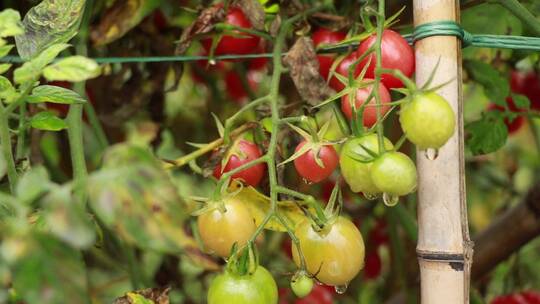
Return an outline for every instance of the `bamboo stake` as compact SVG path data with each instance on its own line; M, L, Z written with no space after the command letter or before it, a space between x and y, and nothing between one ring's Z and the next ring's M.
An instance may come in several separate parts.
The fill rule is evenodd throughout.
M464 149L461 88L461 60L460 43L456 37L444 36L424 38L415 44L416 70L416 83L422 86L440 59L440 63L433 84L436 85L454 79L451 83L438 90L438 93L448 101L456 114L456 133L440 150L436 160L429 160L423 151L417 151L417 163L419 175L418 186L418 213L419 235L417 249L421 280L421 304L446 304L468 303L469 292L470 270L472 258L472 245L468 231L464 179ZM459 19L459 2L455 0L413 0L413 6L415 26L434 21Z

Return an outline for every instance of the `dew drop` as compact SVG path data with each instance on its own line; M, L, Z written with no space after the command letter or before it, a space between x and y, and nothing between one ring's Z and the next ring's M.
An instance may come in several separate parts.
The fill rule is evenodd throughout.
M438 156L439 152L438 149L429 148L424 151L425 157L429 160L435 160Z
M386 206L391 207L396 206L399 201L399 196L386 193L383 193L383 201Z
M334 288L336 292L336 293L340 294L344 294L346 291L348 286L346 285L338 285L334 287Z
M217 63L215 59L211 59L207 62L211 65L216 65Z
M378 195L377 194L363 193L363 196L368 200L374 200L378 198Z

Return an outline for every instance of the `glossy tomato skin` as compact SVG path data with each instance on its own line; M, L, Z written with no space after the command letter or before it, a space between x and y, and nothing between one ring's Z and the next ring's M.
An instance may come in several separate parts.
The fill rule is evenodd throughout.
M233 244L236 243L240 246L245 245L255 231L256 226L250 213L245 205L233 197L224 199L224 203L226 212L222 212L217 208L202 214L198 217L197 222L200 236L206 250L219 256L224 257L229 256Z
M315 47L322 45L331 45L336 44L340 42L346 38L346 33L339 31L332 31L324 28L320 28L312 33L312 39ZM319 64L319 71L322 77L326 80L328 80L329 73L334 60L335 56L330 54L326 54L322 55L318 55L317 57Z
M335 149L331 146L325 145L320 148L318 156L323 163L324 167L319 166L316 161L314 151L310 150L306 152L294 160L294 165L299 175L309 182L316 183L321 181L329 177L338 165L338 155ZM300 150L307 142L303 141L296 147L296 151Z
M223 35L214 51L214 55L237 54L246 54L253 53L260 41L259 37L249 34L238 32L237 34L243 37L239 37L230 35ZM246 28L252 28L252 24L241 9L237 7L229 7L226 16L225 23L239 27ZM209 53L212 45L212 39L206 38L201 41L207 53Z
M227 172L262 156L262 153L260 149L257 145L246 140L240 140L237 145L238 153L233 153L225 166L223 171L220 163L214 168L213 176L219 179L223 173ZM237 179L242 180L249 185L256 187L262 179L266 169L265 164L261 163L236 173L232 177L232 179Z
M405 76L410 77L413 75L415 68L415 62L414 51L404 38L397 32L387 29L383 33L381 48L382 54L382 67L389 69L399 69ZM367 56L359 65L361 70L365 65L369 64L365 77L374 78L375 60L376 60L374 52L373 54ZM403 83L398 79L388 74L383 74L381 80L388 89L403 87ZM357 51L357 55L360 56L364 54L376 41L376 35L372 35L361 43Z
M341 60L337 65L335 69L334 73L339 74L345 77L349 77L349 67L355 63L358 58L356 53L353 52ZM345 85L339 81L335 76L330 79L329 84L331 88L338 92L342 91L345 87ZM354 70L353 74L355 78L360 74L361 70L358 64ZM335 59L338 60L340 59Z
M295 233L299 240L301 249L305 259L307 271L311 274L316 275L316 279L324 284L334 286L342 286L346 285L357 275L364 265L364 244L362 236L356 226L349 220L342 217L337 217L334 222L326 225L321 232L315 231L310 222L306 220L299 224L295 230ZM300 266L300 258L295 246L293 246L293 259L298 266Z
M368 102L368 106L364 107L363 112L363 125L367 127L372 127L377 121L377 110L375 97L372 97ZM379 86L379 92L381 99L381 108L380 106L381 117L389 111L390 106L387 104L391 102L391 98L390 94L384 84L380 83ZM357 111L366 101L370 94L373 90L373 85L371 84L366 87L360 88L356 91L356 98L355 107ZM352 103L350 99L348 94L342 97L341 105L341 109L345 116L350 120L351 120L353 116L353 112ZM366 81L372 81L372 79L363 79Z
M524 124L526 119L522 116L518 116L511 120L505 117L504 122L507 127L509 134L513 134L520 130ZM520 112L520 110L515 106L511 97L509 97L505 100L507 100L509 110L513 112ZM488 108L488 110L493 111L491 110L500 111L505 111L505 108L501 106L494 104L490 104Z
M278 300L278 291L276 283L271 274L263 266L258 266L254 273L241 276L230 273L227 271L217 276L211 283L208 293L208 304L251 304L255 303L260 304L277 304Z
M365 148L379 154L378 139L376 134L369 134L360 137L349 139L342 148L340 156L340 164L341 174L353 192L361 192L370 195L375 195L380 193L380 189L375 186L371 178L371 167L373 162L362 162L357 159L368 161L371 157ZM386 138L384 138L384 145L386 150L394 149L392 143Z
M334 292L330 289L333 289L333 287L326 286L315 284L310 294L303 298L295 300L294 304L333 304Z
M374 161L371 168L371 177L374 185L384 193L397 196L401 196L406 195L412 192L416 189L417 181L417 175L416 168L412 160L406 155L400 152L386 152Z
M513 70L510 75L510 82L511 90L515 93L521 94L527 96L529 99L531 104L531 108L535 110L540 110L540 77L534 71L524 72Z
M248 93L244 86L241 77L235 70L231 70L225 73L225 87L228 94L234 102L238 103L242 103L248 99ZM252 91L256 90L258 85L256 71L248 71L246 76L247 83Z

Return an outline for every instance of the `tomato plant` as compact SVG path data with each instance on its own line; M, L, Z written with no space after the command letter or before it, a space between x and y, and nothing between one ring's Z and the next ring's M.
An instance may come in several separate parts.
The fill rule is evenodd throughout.
M359 67L353 68L353 64L357 61L358 57L354 52L343 58L336 58L334 63L331 64L335 66L334 74L339 74L345 77L349 77L349 69L351 69L354 77L358 76L361 73ZM329 86L338 92L345 88L345 84L342 83L336 76L332 76L329 81Z
M400 152L386 152L374 161L371 168L371 178L375 186L382 192L394 196L401 196L406 195L415 190L417 181L417 175L415 166L411 159L406 155Z
M276 283L270 273L263 266L258 266L253 274L237 275L226 271L213 279L208 292L208 304L232 303L245 304L251 303L272 304L277 303L278 297L278 291Z
M325 179L330 176L337 166L338 162L338 155L333 146L323 145L321 146L315 146L299 156L298 158L294 159L294 165L299 175L307 181L313 183L317 183ZM307 142L303 141L298 144L295 151L300 151Z
M377 107L376 102L372 95L368 102L368 99L373 89L373 85L369 85L359 89L355 93L354 112L353 109L353 104L350 100L349 95L342 96L341 107L342 111L349 120L352 119L354 113L360 109L366 103L362 111L363 125L367 127L372 127L377 121ZM379 85L379 93L381 100L380 113L383 117L390 109L388 103L392 101L390 94L384 85ZM364 79L364 81L368 82L372 79Z
M320 28L313 32L312 37L313 43L315 47L326 45L331 45L336 44L340 42L345 39L346 33L339 31L333 31L324 28ZM317 58L319 65L319 72L324 79L328 80L329 75L332 65L334 61L335 57L334 55L318 55Z
M260 148L257 145L246 140L239 140L225 156L226 163L223 168L221 163L214 167L213 176L219 179L222 174L237 168L242 165L258 158L262 155ZM241 180L250 185L256 187L260 182L265 171L265 167L263 163L243 170L232 175L232 178Z

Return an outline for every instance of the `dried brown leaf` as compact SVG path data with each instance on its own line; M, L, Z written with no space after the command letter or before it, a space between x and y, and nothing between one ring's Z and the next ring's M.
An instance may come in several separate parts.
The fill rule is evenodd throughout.
M315 49L312 40L308 37L299 37L284 59L285 64L290 67L290 74L301 97L311 105L316 105L328 98L332 95L332 92L319 72L319 66Z
M276 15L276 17L272 22L270 26L269 32L272 37L276 37L280 29L281 25L281 17L278 15Z
M184 30L181 36L176 49L175 52L178 55L183 54L189 47L194 37L197 35L208 33L213 30L215 24L220 22L224 20L225 16L225 12L222 6L211 6L211 7L204 9L196 20L188 27Z
M264 25L265 17L264 8L258 0L236 0L233 5L240 8L244 13L250 21L253 27L258 30L264 30Z
M130 292L136 294L140 295L149 300L151 300L156 304L169 304L169 295L170 287L163 288L149 288L141 290ZM133 304L127 295L125 295L116 299L112 304Z

